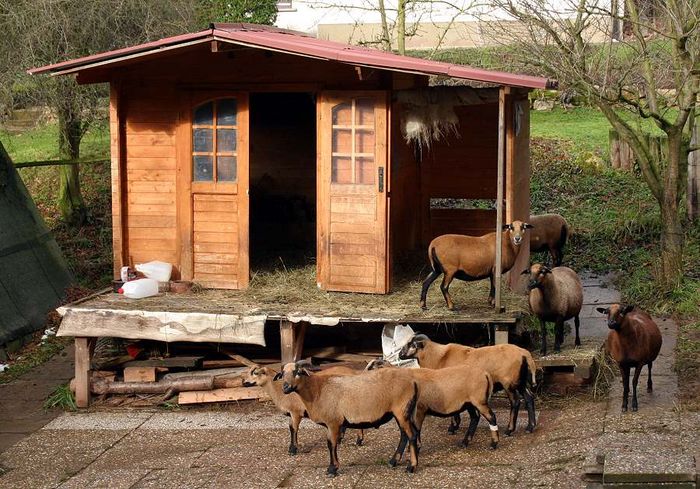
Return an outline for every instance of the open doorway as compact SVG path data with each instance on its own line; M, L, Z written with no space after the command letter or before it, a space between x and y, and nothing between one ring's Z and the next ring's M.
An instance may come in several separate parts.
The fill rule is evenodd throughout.
M252 271L271 268L304 266L314 261L316 246L316 103L312 93L252 93L250 97L250 262Z

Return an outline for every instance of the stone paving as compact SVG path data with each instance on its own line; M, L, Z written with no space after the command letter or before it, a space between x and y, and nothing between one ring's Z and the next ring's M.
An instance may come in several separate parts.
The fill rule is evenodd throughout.
M584 468L597 453L605 454L606 464L622 473L628 453L635 455L633 463L651 466L660 459L669 471L677 461L686 470L698 455L699 413L686 413L674 405L678 385L672 370L675 325L669 321L660 322L664 335L664 348L654 373L655 393L647 396L645 388L639 391L640 412L620 414L621 387L616 383L609 400L598 402L580 398L549 399L538 406L538 427L533 435L522 432L524 416L514 437L502 437L498 450L489 450L489 428L482 422L469 449L457 448L458 437L445 434L450 420L427 418L418 470L414 475L385 465L399 436L393 423L367 433L363 447L354 446L352 434L340 448L341 475L331 480L324 475L328 459L324 430L305 419L299 435L301 453L294 458L287 455L288 435L287 421L268 404L246 403L221 407L174 410L98 410L62 415L0 455L0 488L72 488L95 487L123 488L218 487L473 487L477 488L584 487L588 484L581 479ZM582 335L602 339L607 333L606 325L594 307L618 300L615 291L601 286L602 278L586 277L586 304L582 321ZM507 405L497 401L495 409L502 429L507 423Z

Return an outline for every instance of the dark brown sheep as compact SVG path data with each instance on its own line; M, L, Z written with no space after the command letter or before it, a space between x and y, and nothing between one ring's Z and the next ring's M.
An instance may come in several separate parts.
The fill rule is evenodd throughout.
M488 299L489 304L493 305L495 293L494 274L495 274L496 232L480 236L471 236L451 234L443 235L436 238L430 243L428 250L431 272L423 283L421 293L420 302L421 308L426 309L426 300L428 288L440 275L444 274L440 288L445 299L448 309L453 310L454 304L449 293L449 286L454 278L466 281L474 281L489 278L491 283ZM531 224L518 221L503 226L504 232L502 238L502 257L501 261L502 273L509 271L514 264L524 238L525 231L533 227Z
M648 365L648 373L647 392L653 392L652 378L651 374L653 361L657 358L662 344L662 336L658 327L648 314L632 305L613 304L608 308L597 308L598 313L607 314L607 322L610 329L605 345L606 350L617 363L621 371L623 384L623 395L622 412L627 411L628 407L630 369L634 367L632 411L638 411L637 388L639 376L644 365Z
M563 249L566 244L570 231L567 221L559 214L530 215L529 222L534 228L530 235L530 252L533 253L549 251L552 262L552 266L558 267L562 264L563 256Z

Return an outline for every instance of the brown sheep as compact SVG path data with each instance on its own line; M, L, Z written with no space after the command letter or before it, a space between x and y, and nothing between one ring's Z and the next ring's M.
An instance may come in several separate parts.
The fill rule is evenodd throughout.
M288 451L289 455L296 455L298 450L298 432L301 419L308 417L304 403L297 394L285 395L283 391L283 383L279 381L282 375L267 367L251 367L243 377L243 386L261 386L279 410L289 417L290 443ZM319 372L316 375L353 375L360 372L346 367L333 367ZM361 429L356 440L356 445L362 445L365 433Z
M580 323L579 315L583 302L583 288L577 273L567 267L556 267L551 269L541 264L533 264L530 268L523 271L522 275L529 274L529 302L531 310L540 319L542 340L541 349L542 355L546 355L547 350L546 335L546 322L555 322L555 341L554 348L555 352L559 352L564 339L564 322L574 317L575 327L575 346L581 346L579 333Z
M496 417L489 405L489 400L493 390L493 382L490 375L482 369L470 363L465 363L459 366L438 369L420 368L416 369L410 368L405 370L411 374L418 386L418 398L415 419L415 424L419 434L427 414L439 417L457 416L466 409L470 414L470 424L460 445L466 448L473 438L478 424L480 413L489 424L492 438L491 448L496 449L499 441ZM401 457L408 439L402 432L401 441L389 463L394 466Z
M489 278L491 283L488 301L490 305L494 305L495 287L494 279L495 269L495 253L496 233L494 232L478 237L452 234L443 235L436 238L430 243L428 250L431 272L423 282L420 300L421 309L427 309L426 300L428 288L440 275L444 274L440 288L445 299L448 309L453 310L454 304L449 293L449 286L454 278L465 281L474 281ZM502 253L502 273L510 270L514 264L523 241L525 230L533 228L531 224L518 221L503 226Z
M557 214L530 215L529 222L534 228L530 235L530 253L549 251L553 266L557 267L561 265L563 260L563 249L570 234L568 223L561 215Z
M662 343L661 333L657 325L648 314L632 305L623 306L619 304L614 304L607 308L597 307L597 311L607 315L607 322L610 329L605 345L606 350L617 363L622 374L623 390L622 412L627 411L628 407L630 369L634 367L632 411L638 411L637 390L638 381L643 365L648 365L648 373L647 392L653 392L652 377L652 364L656 359L660 351Z
M399 352L399 359L417 358L421 368L440 369L447 367L460 366L466 363L475 368L484 370L492 377L495 391L503 389L509 399L511 406L508 428L505 433L509 437L516 429L518 412L520 407L521 397L525 399L528 415L527 432L532 432L536 425L536 416L534 398L532 388L536 383L536 365L529 351L516 346L507 344L475 348L452 343L444 345L432 341L426 335L417 334ZM456 415L449 430L453 434L459 427L460 417Z
M395 418L400 429L409 438L410 462L407 468L407 472L414 472L418 462L417 440L418 432L415 426L415 414L418 396L418 386L406 369L381 369L364 372L360 375L340 376L327 376L313 375L300 363L288 363L283 368L283 390L286 394L297 393L305 404L309 419L327 427L327 442L330 458L327 474L336 476L339 465L337 450L342 426L361 429L380 426Z

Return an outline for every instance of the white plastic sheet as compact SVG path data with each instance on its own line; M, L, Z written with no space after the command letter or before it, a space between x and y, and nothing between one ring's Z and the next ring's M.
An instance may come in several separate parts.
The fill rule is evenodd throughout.
M403 360L399 359L399 353L402 347L406 345L411 340L415 333L411 327L407 325L391 324L386 324L383 329L381 338L382 344L383 359L398 367L413 368L419 368L418 360L414 359Z

